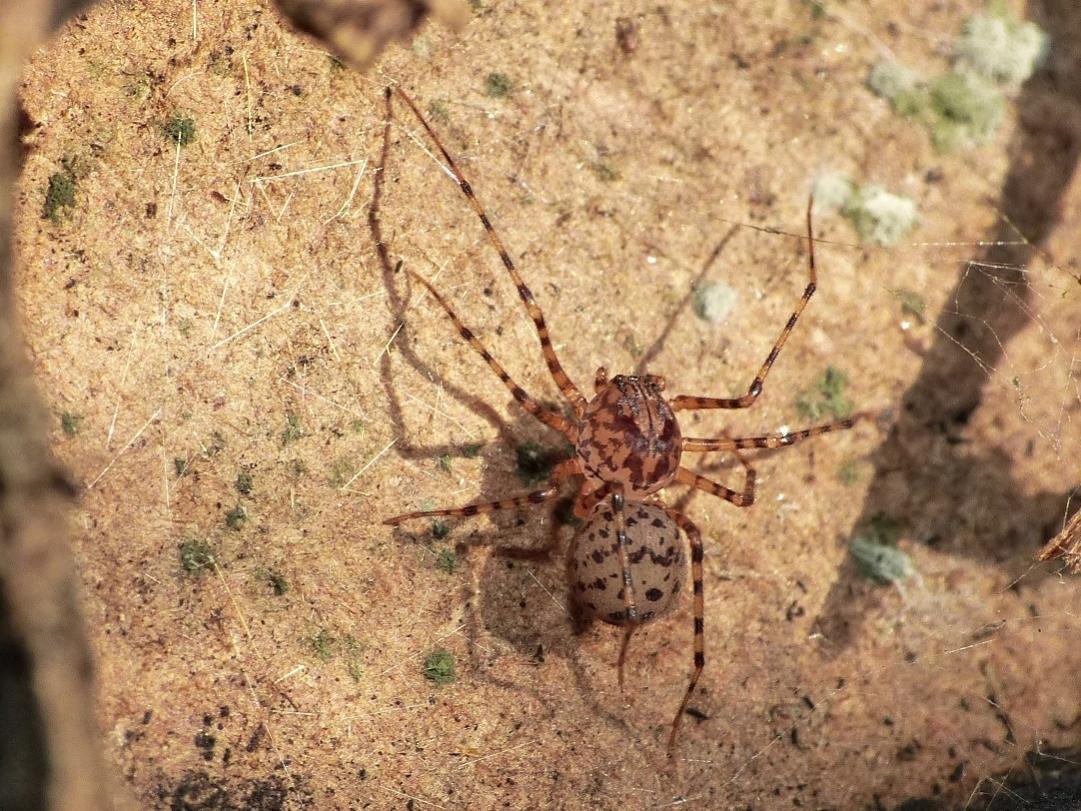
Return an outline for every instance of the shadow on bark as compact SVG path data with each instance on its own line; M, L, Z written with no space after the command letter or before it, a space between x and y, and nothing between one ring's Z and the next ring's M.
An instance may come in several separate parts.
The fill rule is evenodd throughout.
M971 445L962 430L981 403L990 372L1003 360L1005 346L1031 322L1034 301L1023 273L1060 221L1063 196L1075 173L1081 145L1081 6L1069 0L1045 0L1029 5L1032 18L1053 36L1051 64L1027 82L1019 99L1019 127L1008 149L1012 164L996 204L1003 217L987 240L1028 244L996 245L960 269L959 279L937 321L936 341L927 353L918 376L903 397L899 419L884 443L871 458L876 471L856 528L867 526L879 515L901 521L910 537L944 552L1017 567L1032 559L1043 543L1060 529L1070 492L1044 492L1028 497L1024 483L1014 478L1010 457L1002 448ZM838 655L859 633L862 622L877 602L876 590L847 558L816 622L826 656ZM1046 576L1037 570L1025 582Z

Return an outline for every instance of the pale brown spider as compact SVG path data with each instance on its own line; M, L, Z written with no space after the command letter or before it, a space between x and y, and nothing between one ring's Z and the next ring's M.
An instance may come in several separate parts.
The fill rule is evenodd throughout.
M585 614L625 628L619 659L619 684L623 687L623 665L629 640L637 626L672 608L679 590L684 553L678 536L682 529L690 546L694 607L694 662L692 675L672 725L668 746L671 753L682 717L704 666L703 547L700 532L687 516L660 501L656 493L675 482L714 494L740 507L750 507L755 499L755 470L739 455L740 450L786 447L819 434L850 428L867 414L791 432L748 437L684 438L674 413L685 409L746 409L758 399L773 363L816 288L812 197L807 210L809 281L801 298L745 394L732 399L681 395L666 401L664 378L654 375L609 377L602 366L595 374L595 396L588 401L565 372L552 345L545 319L460 168L409 96L399 89L397 94L408 105L442 155L501 258L535 326L549 372L574 413L573 421L543 406L512 380L472 331L464 325L446 300L425 278L412 274L440 304L459 332L493 370L525 410L570 441L575 455L554 467L546 487L521 496L460 507L406 513L385 520L388 526L423 517L464 517L544 503L557 496L561 481L581 475L573 512L586 523L577 531L571 553L572 593L579 609ZM735 453L745 472L742 490L732 490L679 465L683 452L729 451ZM392 114L392 89L386 89L388 122Z

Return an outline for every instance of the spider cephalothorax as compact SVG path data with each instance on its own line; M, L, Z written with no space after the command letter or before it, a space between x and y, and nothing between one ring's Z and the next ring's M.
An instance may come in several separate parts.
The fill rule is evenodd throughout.
M750 437L689 438L682 435L674 413L683 410L749 408L762 393L766 377L816 287L811 200L807 208L809 278L800 299L744 395L729 398L683 395L667 400L662 395L665 379L651 375L614 377L610 382L604 369L597 370L594 398L588 402L563 368L553 347L544 316L457 164L411 100L399 92L439 150L462 191L477 214L533 321L549 372L573 411L572 420L538 402L515 382L474 333L462 323L446 299L427 280L414 276L442 307L461 335L491 368L523 408L574 445L575 455L555 467L545 488L524 495L462 507L410 512L386 520L391 526L422 517L467 516L546 503L558 496L561 482L581 477L573 512L585 522L572 547L571 576L576 603L585 613L625 628L619 663L620 686L627 645L636 627L671 608L679 592L686 556L678 541L681 531L690 553L694 621L693 670L669 736L669 752L674 744L680 721L704 666L703 543L698 529L684 513L661 502L656 493L674 482L716 495L739 507L749 507L755 500L755 471L739 453L743 449L787 447L819 434L851 427L858 417L801 430ZM734 452L745 474L741 487L733 490L680 465L684 452ZM387 134L390 126L392 90L387 90ZM381 165L377 184L386 176Z
M597 485L620 485L628 499L649 495L670 484L676 476L682 452L680 428L671 407L662 395L664 379L656 376L617 376L607 382L603 368L597 372L597 395L586 405L578 425L576 449L579 463L587 480L593 479Z

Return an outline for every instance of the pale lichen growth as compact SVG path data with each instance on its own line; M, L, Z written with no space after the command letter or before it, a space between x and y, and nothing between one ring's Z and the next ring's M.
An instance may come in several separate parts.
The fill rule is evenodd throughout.
M867 80L868 86L875 94L887 99L892 99L915 89L920 81L918 75L912 70L892 60L883 60L873 65Z
M916 567L909 556L896 546L900 530L898 524L886 515L878 514L872 518L869 524L849 541L849 552L855 561L860 573L880 584L896 583L917 575Z
M1022 21L1000 14L987 13L975 15L967 20L954 48L957 66L1000 84L1016 86L1027 80L1046 59L1049 52L1049 37L1039 26L1030 21Z
M696 315L700 318L713 324L723 324L735 309L737 302L737 295L734 289L722 283L712 282L707 282L695 287L693 301L693 308Z
M893 546L881 543L869 537L857 536L850 541L849 550L862 574L881 584L894 583L911 577L917 572L911 559L905 552Z
M1003 120L1006 94L1019 86L1046 60L1049 49L1049 38L1037 25L994 11L969 17L952 47L953 63L950 69L932 78L922 78L910 69L892 60L883 60L872 66L866 83L874 93L888 100L897 114L919 121L928 129L935 147L940 151L947 152L986 143L997 130Z
M918 223L918 211L916 203L912 199L893 194L876 185L868 185L859 188L842 209L843 214L852 222L862 242L872 242L885 246L895 244Z
M919 217L916 201L903 196L894 194L875 184L858 185L840 173L826 172L816 178L814 186L815 208L827 211L840 211L856 230L861 242L870 242L885 246L895 244L917 225Z
M841 173L828 171L820 174L816 177L813 186L814 207L816 211L830 212L840 210L852 196L854 192L854 186L851 180Z

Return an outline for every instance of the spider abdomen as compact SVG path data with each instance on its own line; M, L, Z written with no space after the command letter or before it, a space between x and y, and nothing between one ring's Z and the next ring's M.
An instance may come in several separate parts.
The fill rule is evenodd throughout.
M671 482L678 471L682 449L680 428L670 407L652 378L617 376L600 391L586 407L579 428L577 451L585 477L597 479L601 483L622 484L626 495L631 499L656 492Z
M684 574L684 553L677 525L661 508L650 504L632 503L625 510L625 531L628 542L628 557L640 623L667 612L676 605ZM573 600L583 615L618 625L626 624L627 612L623 591L621 566L614 513L609 503L601 503L575 536L570 562Z

